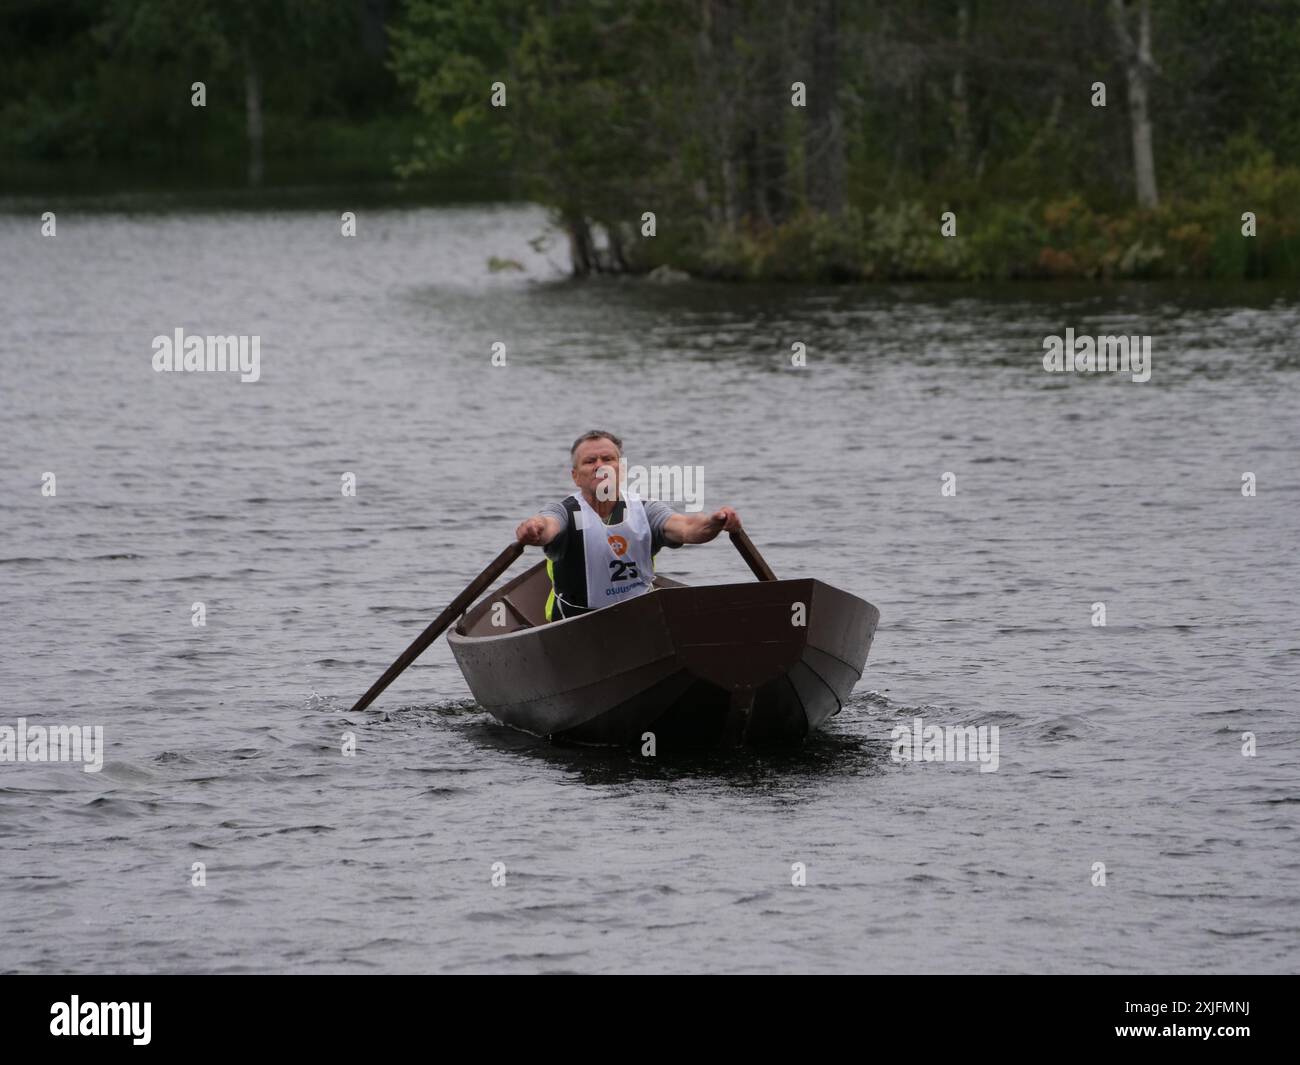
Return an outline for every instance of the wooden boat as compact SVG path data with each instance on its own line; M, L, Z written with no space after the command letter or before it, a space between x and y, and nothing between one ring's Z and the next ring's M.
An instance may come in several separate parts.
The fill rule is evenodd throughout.
M880 612L870 603L812 578L692 587L658 576L653 591L602 610L557 622L544 622L544 607L550 584L542 562L474 604L447 635L452 651L476 700L498 721L533 734L586 744L641 744L644 732L654 732L657 752L678 747L797 744L841 708L862 673ZM796 624L801 603L804 625Z

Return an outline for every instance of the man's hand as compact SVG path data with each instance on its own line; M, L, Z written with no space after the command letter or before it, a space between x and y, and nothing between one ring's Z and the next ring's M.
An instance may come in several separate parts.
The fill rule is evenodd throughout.
M710 525L714 530L714 536L723 531L729 532L738 531L742 528L739 516L733 508L725 506L712 514L709 519Z
M538 545L543 546L549 543L558 532L558 522L542 516L534 516L519 524L516 530L516 541L526 545Z
M664 530L671 541L684 544L705 543L712 541L723 531L736 531L742 528L739 516L733 508L724 506L710 515L695 515L675 514L665 523Z

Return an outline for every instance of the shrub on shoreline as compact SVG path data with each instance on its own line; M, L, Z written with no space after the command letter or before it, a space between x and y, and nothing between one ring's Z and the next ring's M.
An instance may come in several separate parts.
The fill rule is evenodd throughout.
M922 198L879 204L866 213L852 206L836 217L803 210L781 225L760 225L744 219L737 227L705 226L666 261L693 274L716 279L807 282L941 280L1088 280L1194 278L1219 280L1300 277L1300 167L1278 167L1269 153L1238 144L1224 155L1238 159L1185 195L1170 196L1157 208L1094 209L1077 193L1058 199L991 199L957 208ZM956 234L942 237L940 216L948 209L956 214ZM1243 235L1245 212L1255 215L1255 236Z

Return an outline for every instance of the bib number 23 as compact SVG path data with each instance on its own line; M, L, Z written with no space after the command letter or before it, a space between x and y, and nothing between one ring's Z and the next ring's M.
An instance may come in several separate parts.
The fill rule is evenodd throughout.
M610 561L611 577L611 582L617 582L638 579L639 575L634 562L615 559Z

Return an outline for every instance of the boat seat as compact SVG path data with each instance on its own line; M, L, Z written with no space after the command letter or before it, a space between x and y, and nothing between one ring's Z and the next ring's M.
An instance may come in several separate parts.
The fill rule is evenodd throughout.
M481 636L495 636L546 624L545 610L551 587L543 564L539 564L527 573L507 584L495 594L485 597L460 620L456 631L462 635ZM491 625L492 603L502 602L506 607L507 625L500 627ZM679 582L657 574L654 580L655 588L680 588L685 586Z
M524 628L533 627L534 623L526 615L512 599L510 595L504 595L499 598L506 606L508 610L519 623L519 627Z

